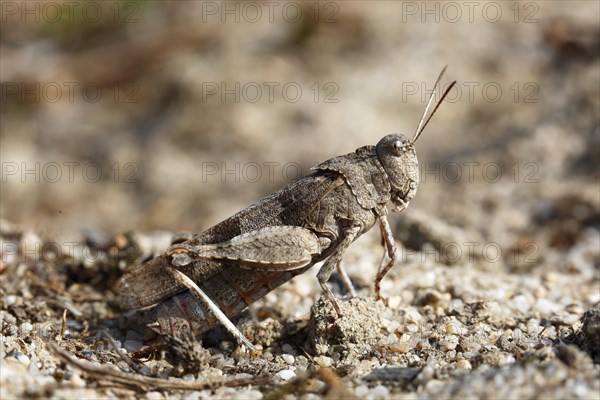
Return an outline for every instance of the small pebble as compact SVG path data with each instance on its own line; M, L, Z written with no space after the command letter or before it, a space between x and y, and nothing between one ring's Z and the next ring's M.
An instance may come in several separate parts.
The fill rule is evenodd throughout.
M26 373L27 369L16 357L9 357L4 358L2 366L3 369L2 374L22 374Z
M459 341L458 337L453 335L448 335L450 336L446 336L444 340L442 341L442 345L448 350L454 350L458 345Z
M368 360L361 360L359 364L359 368L363 370L362 371L366 373L372 370L372 365L370 361Z
M402 304L402 297L398 296L391 296L388 300L388 307L392 309L399 309L401 304Z
M219 349L224 351L229 352L233 351L235 349L235 345L233 342L229 341L221 341L219 344Z
M315 359L317 363L320 367L329 367L331 366L333 361L330 357L324 356L320 356Z
M456 364L456 367L460 369L468 369L468 370L472 369L472 365L471 364L468 360L462 359L460 360L458 360Z
M512 354L507 354L509 355L503 355L499 358L498 362L498 366L502 366L515 363L516 361Z
M33 328L33 326L32 324L28 322L25 322L21 324L19 330L21 334L25 334L30 332Z
M417 341L416 347L415 345L416 350L421 351L429 347L429 345L427 341L421 340L418 343Z
M10 325L12 325L16 324L17 320L16 317L8 312L2 312L3 316L3 321Z
M236 389L231 387L221 387L217 389L216 389L214 398L221 399L230 398L234 398L234 397L236 393Z
M294 363L295 359L293 355L287 354L283 354L281 357L286 363L290 365Z
M162 399L162 395L160 392L156 391L147 392L145 397L149 400L158 400Z
M409 342L403 342L402 341L394 343L389 347L391 352L404 354L410 351L411 347L411 346Z
M305 356L299 355L301 356L296 357L296 361L298 365L305 366L308 364L308 360Z
M43 243L40 237L36 233L28 231L29 232L24 232L21 238L21 244L23 249L35 249L38 254L42 243ZM29 251L24 253L24 256L26 253L29 257L27 258L33 258L36 256L32 257Z
M523 295L518 295L514 297L513 297L510 302L512 306L520 312L524 314L528 312L531 306L530 303L527 298Z
M19 352L15 354L15 358L22 364L27 367L30 365L30 358L26 355L23 353Z
M341 357L340 353L336 352L332 354L331 357L334 362L337 363L340 361Z
M445 325L445 332L448 334L458 334L460 330L459 324L457 321L453 321L448 323Z
M407 317L408 321L417 323L422 320L422 316L416 311L414 310L409 310L407 313Z
M316 344L315 349L318 354L325 354L327 353L329 349L327 345L318 343L319 344Z
M399 321L395 320L390 320L389 323L385 324L385 326L388 332L395 332L401 325L401 323Z
M282 345L282 351L285 353L292 354L294 353L294 349L293 348L290 344L286 343Z
M382 385L378 385L370 391L370 394L372 398L377 399L387 399L389 396L389 389L386 387Z
M394 334L389 334L391 335L385 335L380 338L379 343L382 346L387 346L398 341L398 337Z
M402 299L408 304L412 303L414 300L414 294L413 292L408 290L404 290L401 294Z
M296 377L296 376L295 372L288 369L280 371L276 374L276 376L286 381Z
M360 385L355 388L354 392L356 396L362 398L362 397L366 397L369 392L369 388L365 385Z
M415 283L418 287L423 288L430 288L435 286L435 282L436 278L435 272L431 271L429 271L422 274L419 274L416 279Z
M84 380L77 374L73 374L71 377L70 382L72 387L77 388L82 388L86 386L86 384Z
M89 349L84 349L80 351L81 356L82 356L92 361L98 361L98 358L95 352Z
M6 305L9 306L15 303L17 299L17 296L15 295L7 295L5 301Z
M123 348L128 352L134 352L142 348L143 347L143 343L137 340L126 340L123 344Z
M550 301L545 298L539 298L535 303L534 308L538 311L543 315L550 315L559 311L560 309L558 305Z

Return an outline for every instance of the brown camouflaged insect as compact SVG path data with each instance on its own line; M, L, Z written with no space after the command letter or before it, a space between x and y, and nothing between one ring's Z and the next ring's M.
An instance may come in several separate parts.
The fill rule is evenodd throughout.
M149 313L150 327L162 334L177 335L186 330L200 336L220 322L242 343L251 349L255 349L229 319L243 311L247 306L317 263L324 261L317 278L325 294L333 305L339 317L343 316L338 303L327 283L335 267L351 294L356 294L340 262L345 251L354 240L378 223L386 251L379 267L374 284L376 298L381 299L380 282L396 261L394 239L386 217L388 203L393 203L395 212L404 210L415 195L418 186L419 170L414 144L442 102L456 82L451 82L429 117L425 120L435 92L431 96L412 141L403 135L393 134L384 137L374 146L364 146L349 154L333 158L314 167L312 174L304 177L241 211L211 228L184 242L171 245L163 254L126 272L120 283L120 301L123 309L134 309L156 305ZM444 68L435 83L436 88L444 72Z

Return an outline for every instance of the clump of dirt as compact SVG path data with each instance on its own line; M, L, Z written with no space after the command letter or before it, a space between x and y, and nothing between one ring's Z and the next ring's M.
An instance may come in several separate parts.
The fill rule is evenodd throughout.
M311 322L309 326L309 339L312 349L319 355L335 353L346 356L350 353L361 355L366 355L378 344L383 328L380 318L380 306L371 298L346 298L338 300L343 316L339 318L332 304L325 296L321 296L311 309Z
M268 318L263 321L257 321L253 320L243 323L240 328L241 332L254 344L259 344L266 347L270 346L275 342L281 339L284 333L284 328L280 321L270 318Z
M186 374L197 374L208 367L211 356L210 351L202 346L202 343L189 336L178 337L164 336L166 352L165 353L167 361L173 365L172 376L182 376Z

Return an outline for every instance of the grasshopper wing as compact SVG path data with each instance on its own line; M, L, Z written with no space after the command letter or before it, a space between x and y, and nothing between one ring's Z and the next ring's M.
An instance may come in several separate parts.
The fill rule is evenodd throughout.
M167 254L180 255L180 259L173 263L179 267L188 265L194 260L203 259L224 260L235 261L238 266L265 271L282 271L298 269L307 265L311 262L313 256L320 253L320 246L318 237L311 230L298 226L276 226L267 227L241 234L228 241L214 244L190 245L186 243L172 246L167 250Z
M226 243L251 231L260 231L267 227L301 226L312 209L329 193L343 182L337 173L321 171L292 183L285 188L242 210L231 217L212 227L192 239L180 244L192 247L210 244ZM121 308L132 309L150 306L187 289L165 269L171 267L171 256L163 254L145 263L137 265L127 271L121 279L118 289ZM229 265L236 265L250 267L274 268L275 262L270 267L266 261L282 255L269 254L263 251L263 254L255 254L255 259L264 261L257 263L241 263L237 260L199 257L188 264L177 267L194 281L200 283L219 273ZM292 269L307 265L305 255L300 255L301 261L299 266L287 265L279 269ZM290 231L282 236L290 236Z

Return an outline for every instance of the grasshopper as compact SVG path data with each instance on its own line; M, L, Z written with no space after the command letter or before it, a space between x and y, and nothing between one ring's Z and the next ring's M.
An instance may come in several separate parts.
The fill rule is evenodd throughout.
M431 95L412 140L398 134L386 135L374 146L364 146L349 154L332 158L312 168L314 172L294 182L207 230L182 242L172 244L164 253L127 271L120 281L120 302L123 309L134 309L157 305L150 310L149 318L155 321L148 326L162 334L177 335L183 330L200 335L214 327L219 321L239 342L251 349L255 348L229 319L275 288L320 262L324 262L317 275L320 286L340 317L342 313L336 298L327 283L335 268L351 294L356 295L351 282L341 264L343 254L354 240L378 224L385 249L374 283L376 298L381 299L380 282L396 261L396 249L387 216L390 201L397 212L405 210L417 191L419 170L414 144L456 82L455 80L448 87L432 112L426 120L435 92ZM435 83L436 88L445 72L444 68Z

